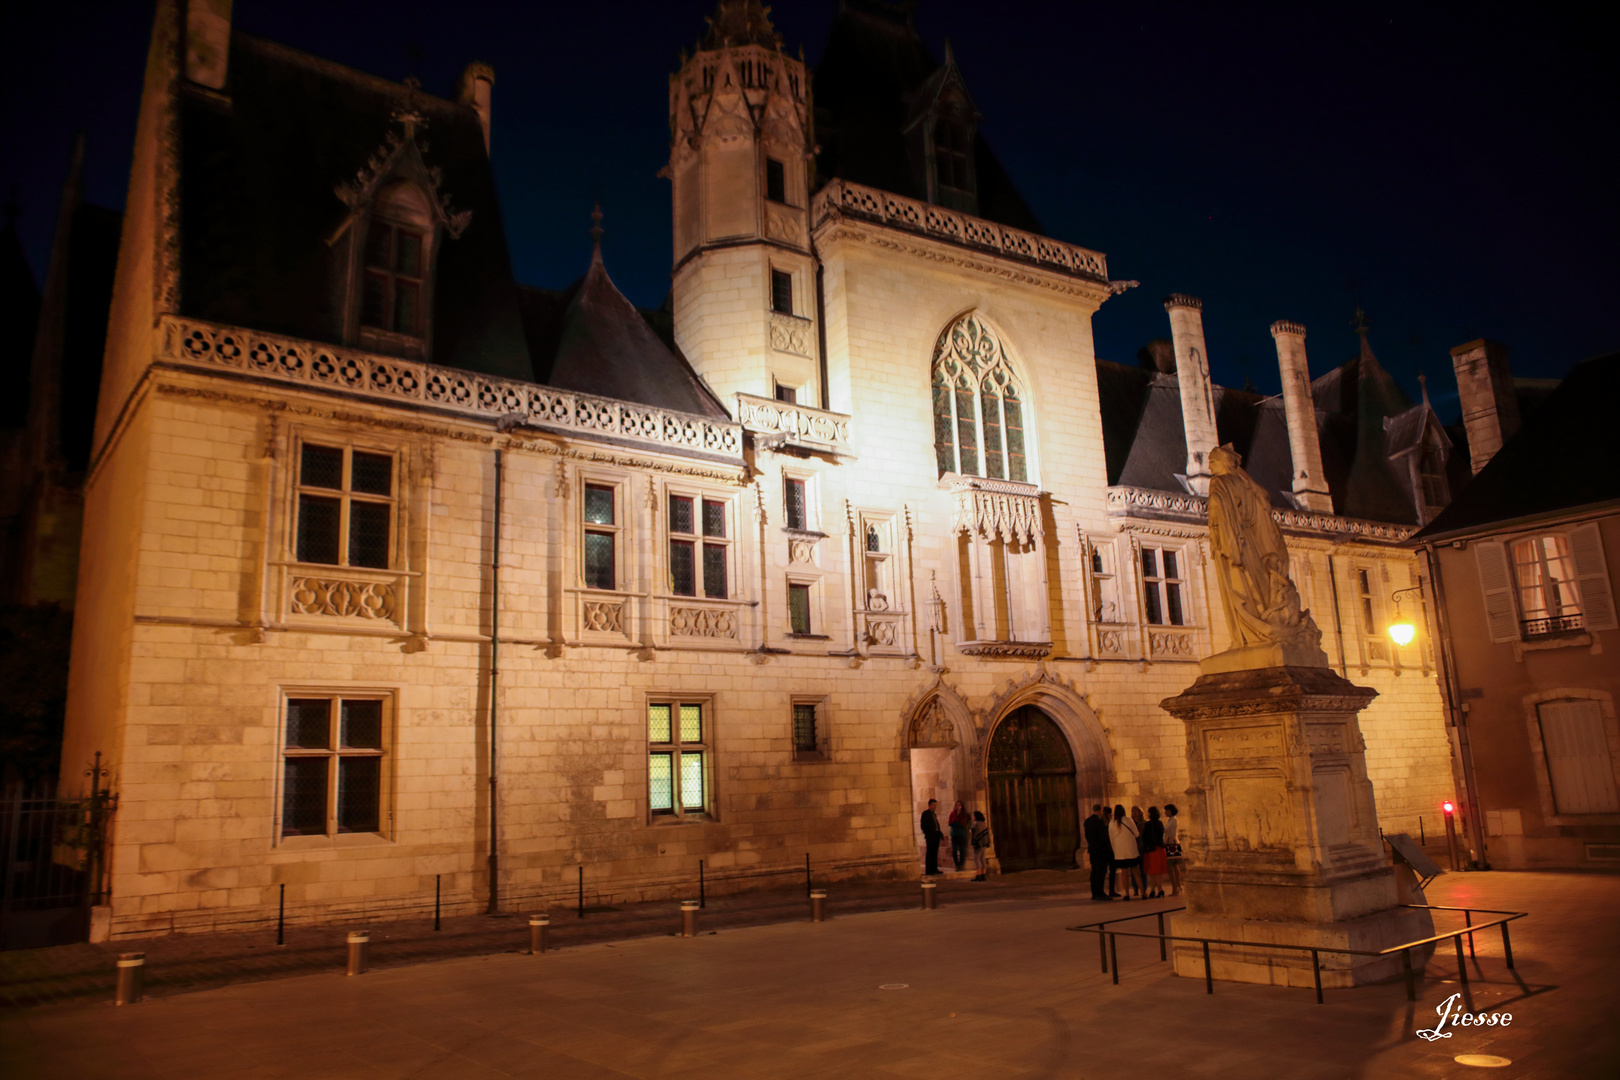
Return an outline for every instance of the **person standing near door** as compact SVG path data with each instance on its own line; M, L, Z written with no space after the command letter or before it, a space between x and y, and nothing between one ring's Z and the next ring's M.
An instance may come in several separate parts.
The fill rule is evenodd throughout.
M943 834L936 813L937 800L930 799L920 819L920 826L924 836L926 857L925 862L925 876L935 876L939 875L938 860L939 847Z
M951 852L955 870L959 872L963 870L966 862L972 818L961 801L957 801L948 819L948 826L950 834Z
M1090 863L1090 887L1092 900L1110 900L1105 881L1112 863L1112 852L1107 823L1102 813L1102 804L1094 804L1083 824L1083 832Z

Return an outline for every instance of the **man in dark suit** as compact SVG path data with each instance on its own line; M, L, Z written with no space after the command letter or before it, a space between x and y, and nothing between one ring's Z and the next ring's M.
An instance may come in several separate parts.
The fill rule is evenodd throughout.
M1083 831L1091 866L1090 871L1091 899L1096 900L1109 900L1112 882L1108 882L1109 891L1104 891L1105 878L1109 877L1112 866L1112 851L1107 822L1102 815L1102 805L1094 804L1091 814L1083 822Z
M930 876L939 875L938 852L943 833L937 818L936 810L937 800L930 799L920 819L920 825L924 836L926 853L925 874Z

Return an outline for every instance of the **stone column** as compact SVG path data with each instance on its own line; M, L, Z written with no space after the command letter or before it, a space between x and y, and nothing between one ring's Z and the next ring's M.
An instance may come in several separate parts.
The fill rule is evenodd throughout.
M1296 503L1301 509L1332 514L1333 508L1322 466L1320 442L1305 346L1305 327L1296 323L1277 320L1270 329L1276 343L1282 386L1282 393L1292 461L1292 488Z
M1201 318L1201 299L1181 294L1171 294L1164 303L1170 319L1187 449L1186 477L1189 488L1199 496L1208 495L1209 477L1208 454L1218 444L1207 352Z
M1427 912L1399 907L1393 871L1382 850L1357 714L1377 695L1373 689L1355 686L1326 667L1290 664L1224 671L1218 655L1192 687L1161 705L1187 725L1189 824L1184 829L1186 911L1173 917L1173 933L1182 936L1373 951L1433 933ZM1313 984L1310 952L1212 945L1210 959L1215 979L1308 987ZM1344 987L1388 978L1401 972L1400 957L1377 958L1321 952L1323 986ZM1175 944L1176 974L1203 978L1203 954L1197 942ZM1422 964L1423 951L1414 949L1414 963Z

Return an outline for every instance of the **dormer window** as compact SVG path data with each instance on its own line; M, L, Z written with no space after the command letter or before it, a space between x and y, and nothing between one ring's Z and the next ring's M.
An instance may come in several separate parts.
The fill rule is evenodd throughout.
M359 261L357 291L359 344L367 348L397 355L424 357L430 322L431 272L435 234L431 207L416 185L402 180L385 187L372 202Z
M954 117L940 117L933 127L933 159L937 204L974 214L977 208L972 163L972 137L969 127Z

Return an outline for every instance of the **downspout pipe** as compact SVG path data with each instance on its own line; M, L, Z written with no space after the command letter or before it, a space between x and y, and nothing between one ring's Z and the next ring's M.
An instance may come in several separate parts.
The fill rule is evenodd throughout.
M1483 813L1478 794L1467 715L1462 708L1460 686L1448 625L1448 611L1439 560L1432 544L1424 544L1419 547L1428 570L1434 597L1435 615L1435 631L1439 644L1437 658L1441 668L1441 683L1446 706L1457 734L1457 748L1464 785L1469 839L1476 854L1476 864L1479 869L1490 869L1481 820Z
M1336 636L1338 646L1340 671L1341 677L1347 678L1347 662L1342 618L1334 557L1330 552L1327 557Z
M489 736L489 817L488 862L489 887L487 913L493 915L499 912L498 796L497 776L499 659L500 635L500 545L502 525L503 451L497 448L494 452L494 489L491 570L491 605L488 732Z

